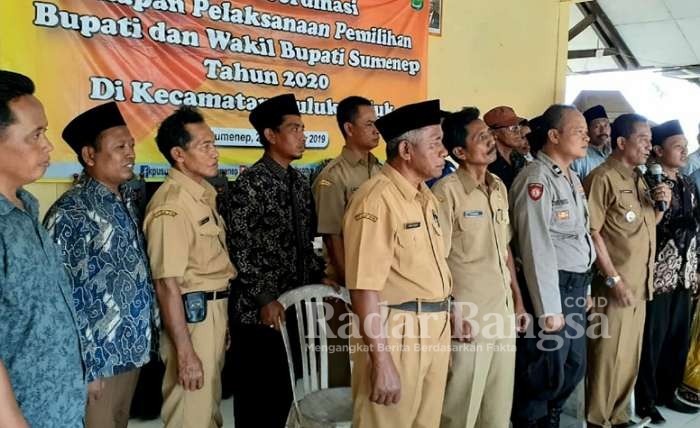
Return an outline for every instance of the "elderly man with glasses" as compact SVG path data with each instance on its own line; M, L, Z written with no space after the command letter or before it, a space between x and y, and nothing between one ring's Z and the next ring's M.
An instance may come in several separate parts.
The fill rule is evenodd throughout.
M517 116L513 108L506 106L500 106L492 109L484 115L484 121L491 130L496 141L497 153L497 157L495 161L489 165L488 170L499 177L504 183L507 189L510 189L512 183L518 173L526 164L526 158L519 150L524 144L525 140L521 132L521 124L524 119Z

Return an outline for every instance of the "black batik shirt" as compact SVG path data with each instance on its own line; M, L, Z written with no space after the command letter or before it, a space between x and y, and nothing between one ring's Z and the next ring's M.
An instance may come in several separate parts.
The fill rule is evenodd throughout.
M654 277L654 283L655 295L672 291L678 286L697 290L696 279L698 263L698 235L700 231L698 224L700 213L695 185L687 176L678 174L678 178L673 187L673 193L670 206L664 213L662 220L657 224L656 255L656 261Z
M284 168L265 154L258 162L240 174L227 193L219 199L219 210L228 228L227 239L231 260L238 270L238 276L232 285L229 309L231 322L250 324L260 323L260 308L277 299L285 292L305 284L317 283L323 278L324 260L313 252L313 243L316 227L315 208L308 179L293 167Z

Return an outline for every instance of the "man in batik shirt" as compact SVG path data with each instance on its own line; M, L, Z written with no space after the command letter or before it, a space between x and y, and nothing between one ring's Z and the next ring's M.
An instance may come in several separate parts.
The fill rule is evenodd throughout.
M285 320L285 311L277 299L285 292L302 285L319 282L323 278L324 260L314 253L312 243L316 229L315 210L309 182L306 177L289 165L293 160L300 159L305 147L304 126L293 95L283 95L269 99L260 105L250 114L250 121L258 132L265 151L262 158L237 178L220 209L228 229L228 247L231 259L239 271L239 275L232 285L229 309L234 399L234 415L237 427L284 427L292 399L288 368L281 335L278 330L277 319ZM288 330L296 331L295 317L287 316ZM258 412L260 403L265 403L265 412Z
M677 400L674 393L682 383L689 344L691 317L691 290L696 288L698 224L699 211L695 185L689 177L678 172L687 161L687 142L678 120L673 120L652 128L653 163L658 163L672 184L672 197L656 229L656 259L653 283L653 299L646 302L646 314L640 368L635 387L636 411L640 417L650 417L653 424L659 424L666 421L655 406L660 405L684 413L694 413L698 410Z
M45 219L45 224L50 234L62 251L65 265L73 289L73 300L78 316L83 349L83 356L89 384L86 423L88 428L118 428L127 426L131 401L138 379L139 369L149 361L156 320L155 300L143 238L131 195L120 187L134 176L132 170L135 161L134 141L116 104L112 102L91 109L74 118L64 130L62 136L76 153L85 171L76 185L62 196L50 209Z

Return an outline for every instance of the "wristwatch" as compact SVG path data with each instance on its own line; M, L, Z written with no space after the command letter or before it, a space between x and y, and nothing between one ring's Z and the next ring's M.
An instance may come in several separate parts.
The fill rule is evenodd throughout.
M614 276L607 276L605 279L605 285L610 288L614 287L620 282L621 278L618 274Z

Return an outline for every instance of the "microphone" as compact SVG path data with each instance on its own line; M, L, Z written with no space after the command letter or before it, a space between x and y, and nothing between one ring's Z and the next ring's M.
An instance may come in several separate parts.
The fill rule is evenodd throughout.
M644 176L648 186L652 189L660 184L665 182L665 175L662 168L660 164L656 163L649 164L649 166ZM655 201L655 210L664 212L668 207L666 201Z

